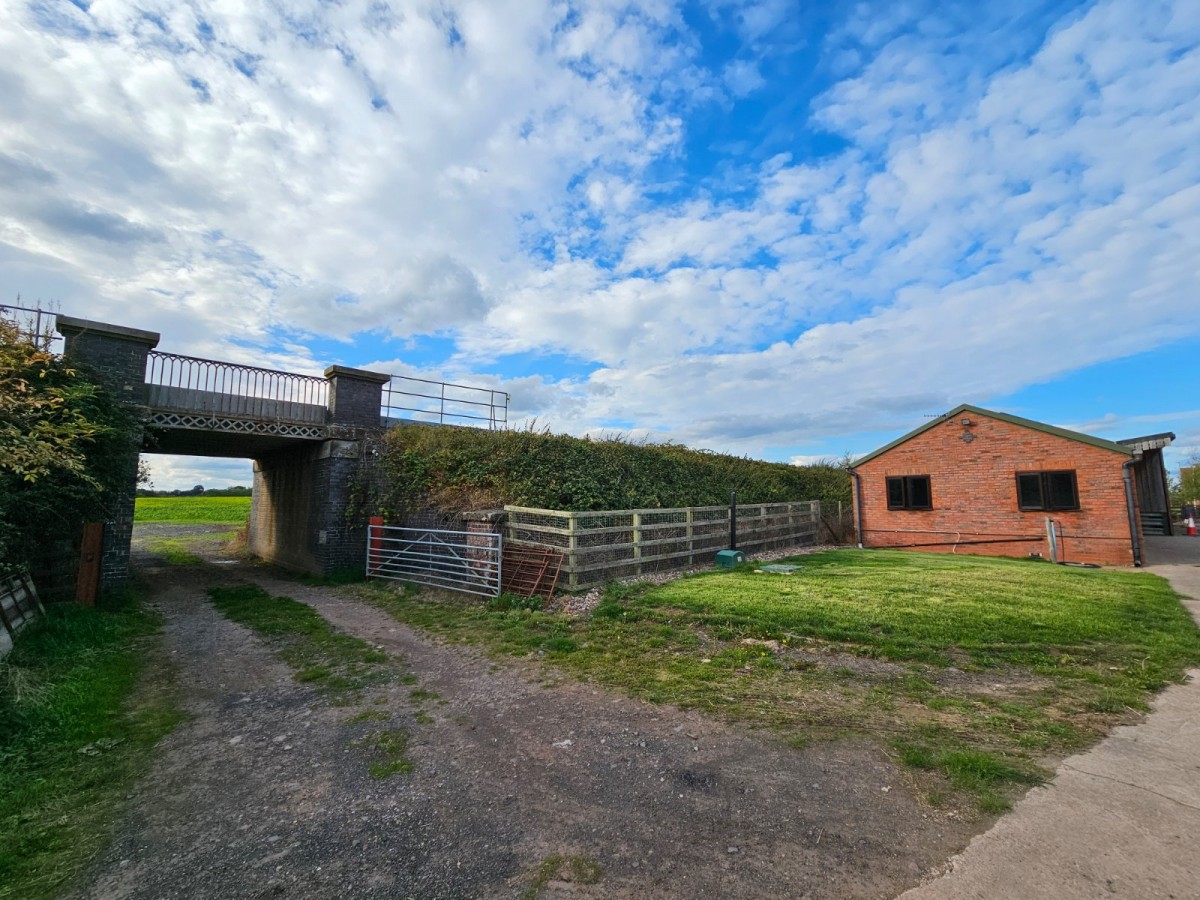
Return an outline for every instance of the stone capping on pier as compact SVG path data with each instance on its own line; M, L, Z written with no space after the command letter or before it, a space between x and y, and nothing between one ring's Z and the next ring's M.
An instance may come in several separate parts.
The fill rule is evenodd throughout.
M391 381L390 375L336 365L331 365L324 370L324 374L329 383L328 399L329 423L335 425L351 425L379 427L383 385Z
M100 335L110 339L125 340L148 345L147 350L157 347L161 337L159 333L59 314L56 318L56 329L68 339L83 333L90 333Z

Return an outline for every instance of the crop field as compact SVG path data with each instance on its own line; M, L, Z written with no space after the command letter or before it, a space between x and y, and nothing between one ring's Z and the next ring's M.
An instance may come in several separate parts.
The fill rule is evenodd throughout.
M752 563L729 572L706 573L661 584L611 584L600 605L581 618L541 610L535 602L504 596L487 605L432 591L385 592L368 584L361 592L400 619L455 641L481 643L494 653L536 657L570 675L616 688L641 699L695 709L776 732L793 747L854 734L876 741L912 772L933 806L968 798L988 813L1004 809L1015 793L1045 777L1057 760L1096 741L1112 727L1147 709L1152 693L1183 678L1187 667L1200 664L1200 633L1164 579L1146 573L1062 568L1044 563L939 554L841 550L796 557L793 575L758 573Z
M250 513L251 497L204 497L146 497L136 499L135 522L221 523L242 524Z

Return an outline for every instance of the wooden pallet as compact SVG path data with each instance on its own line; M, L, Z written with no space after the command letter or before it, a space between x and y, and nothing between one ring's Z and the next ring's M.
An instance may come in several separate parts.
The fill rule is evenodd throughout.
M540 596L552 600L564 559L563 554L555 551L506 543L503 549L502 568L502 591L525 597Z

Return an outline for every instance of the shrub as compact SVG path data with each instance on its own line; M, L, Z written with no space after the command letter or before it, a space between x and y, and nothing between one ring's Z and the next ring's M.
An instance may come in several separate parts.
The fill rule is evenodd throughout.
M378 509L386 517L395 518L414 510L429 507L460 510L514 505L575 511L721 505L729 502L730 491L737 490L739 502L754 503L817 499L824 503L849 502L850 480L843 464L830 462L802 467L692 449L676 444L639 444L617 439L596 440L522 430L492 431L477 429L406 426L389 431L382 451L376 481Z

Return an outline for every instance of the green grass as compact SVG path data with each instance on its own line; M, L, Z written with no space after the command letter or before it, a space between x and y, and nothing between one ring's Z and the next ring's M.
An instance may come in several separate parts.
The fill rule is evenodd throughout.
M147 549L163 558L170 566L190 566L201 565L205 562L203 558L189 550L185 541L175 538L161 538L150 540L147 544Z
M406 756L410 734L404 729L393 729L389 730L373 732L362 742L371 749L377 757L368 763L368 774L376 780L384 780L395 775L411 773L415 764Z
M435 592L397 594L369 587L359 591L401 620L454 640L483 644L496 654L534 655L569 673L653 702L665 702L776 730L785 742L798 747L826 737L867 734L929 777L930 794L958 791L987 812L1004 808L1008 794L1045 775L1041 763L1090 744L1131 711L1145 710L1151 693L1182 678L1186 667L1200 664L1200 634L1165 580L1141 572L1072 569L994 558L877 551L834 551L796 559L803 569L789 578L753 573L752 566L680 579L663 585L612 585L589 618L574 619L508 602L485 604Z
M312 608L289 597L271 595L256 585L245 584L232 587L213 587L208 593L217 609L228 618L251 629L268 640L287 664L296 670L296 680L313 684L336 703L349 704L359 701L364 687L390 679L394 673L387 656L364 641L335 629Z
M21 636L11 654L0 665L0 898L38 898L57 896L105 844L129 785L148 767L154 745L182 719L170 693L170 671L154 651L160 620L131 601L117 610L101 611L70 605L51 605L46 622ZM153 677L142 681L147 667L153 668Z
M227 523L242 524L250 513L251 497L143 497L135 500L135 522Z
M522 900L535 900L551 880L558 879L585 885L591 885L600 881L601 869L597 863L587 857L552 855L543 860L534 871L530 886L522 895Z

